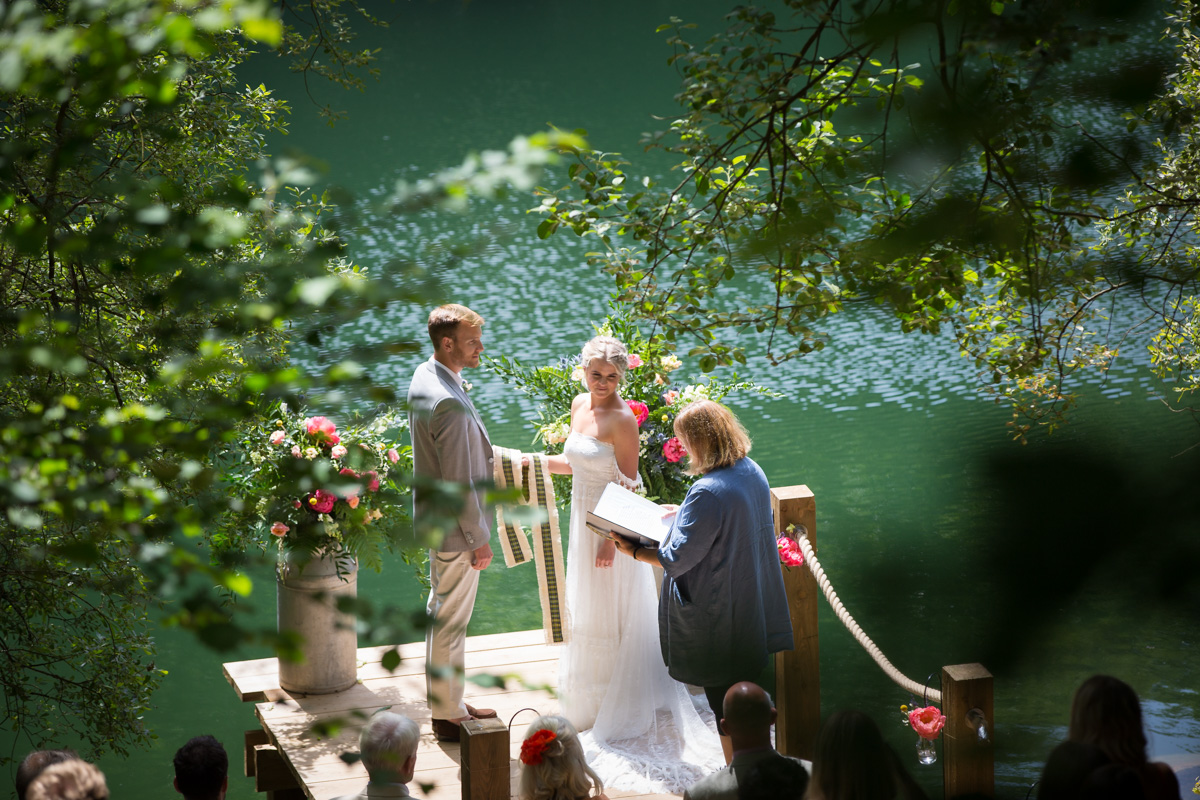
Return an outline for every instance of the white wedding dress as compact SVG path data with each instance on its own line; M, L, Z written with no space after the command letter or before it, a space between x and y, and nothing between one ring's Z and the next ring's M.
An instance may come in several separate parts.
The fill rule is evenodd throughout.
M657 624L657 592L652 568L616 552L612 568L600 569L595 566L596 551L604 540L585 526L586 512L594 508L606 484L622 480L611 445L573 431L563 451L572 469L572 502L566 578L570 637L561 657L559 689L562 712L579 731L587 760L604 781L605 788L680 793L697 780L725 765L713 716L702 693L694 700L685 686L671 679L662 660Z

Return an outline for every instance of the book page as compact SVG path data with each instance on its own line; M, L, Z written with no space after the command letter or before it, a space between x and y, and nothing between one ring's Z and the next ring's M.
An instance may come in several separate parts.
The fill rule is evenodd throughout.
M605 488L598 502L593 514L615 525L635 532L656 542L661 542L670 529L663 519L664 510L661 506L615 483L609 483Z

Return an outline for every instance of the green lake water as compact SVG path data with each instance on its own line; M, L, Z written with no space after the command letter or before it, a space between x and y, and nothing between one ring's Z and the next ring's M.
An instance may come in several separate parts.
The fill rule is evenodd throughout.
M900 670L920 682L946 664L980 661L994 673L998 796L1022 798L1049 750L1064 734L1071 695L1082 679L1106 671L1129 681L1142 696L1153 755L1198 762L1196 554L1171 544L1196 534L1197 425L1148 398L1157 390L1138 347L1129 347L1106 377L1086 386L1069 427L1020 447L1006 435L1007 412L975 391L975 372L948 338L903 336L881 311L866 306L827 322L833 345L800 361L771 367L758 340L747 340L752 357L743 373L783 394L780 399L734 395L729 398L755 440L753 455L776 486L806 483L817 496L820 559L848 609ZM272 141L276 154L299 149L323 160L328 180L359 197L344 225L354 259L378 272L399 257L424 260L447 285L447 296L484 314L487 351L538 364L575 353L606 313L610 282L583 264L588 244L567 236L539 242L528 196L476 203L469 215L395 218L378 209L397 177L415 178L457 163L468 150L503 147L513 136L554 126L586 129L594 146L641 158L638 137L672 115L677 82L656 26L675 13L715 29L720 5L624 1L599 4L504 2L378 4L394 26L368 34L363 46L379 46L382 79L360 95L318 88L317 100L348 109L349 117L331 129L318 119L299 82L268 58L243 69L246 82L265 81L293 104L292 135ZM148 719L159 739L130 758L101 758L115 797L171 796L172 752L191 735L210 732L224 741L233 758L230 798L252 798L253 781L240 777L242 732L256 726L252 707L237 702L221 676L221 662L265 655L265 650L216 655L176 632L160 632L158 664L170 670ZM912 756L916 736L900 724L898 706L911 698L888 680L823 604L820 622L823 712L855 707L872 714L931 795L941 796L941 765L920 768ZM500 562L484 573L471 634L538 627L533 568L506 570ZM529 448L536 409L495 376L481 369L469 377L495 443ZM396 307L336 331L319 353L297 352L302 362L336 355L351 343L384 343L403 330L419 341L427 308ZM360 575L359 593L382 603L421 604L421 589L398 559L381 574ZM368 365L375 379L403 393L420 356L382 358ZM263 620L274 616L274 583L263 573L251 601ZM488 232L499 233L475 253L448 266L445 250ZM699 372L686 358L679 382ZM639 161L652 173L663 164Z

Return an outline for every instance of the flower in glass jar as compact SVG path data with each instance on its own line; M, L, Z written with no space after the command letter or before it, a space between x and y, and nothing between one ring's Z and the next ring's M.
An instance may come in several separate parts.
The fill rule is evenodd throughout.
M928 706L921 708L914 708L908 712L909 725L923 738L932 740L939 735L946 722L946 718L937 707Z

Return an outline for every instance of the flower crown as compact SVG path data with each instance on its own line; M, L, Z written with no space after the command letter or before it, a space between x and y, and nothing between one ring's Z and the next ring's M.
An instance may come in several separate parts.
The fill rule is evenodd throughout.
M541 763L546 750L557 738L555 733L548 729L540 729L524 740L521 746L520 759L525 765L536 765Z

